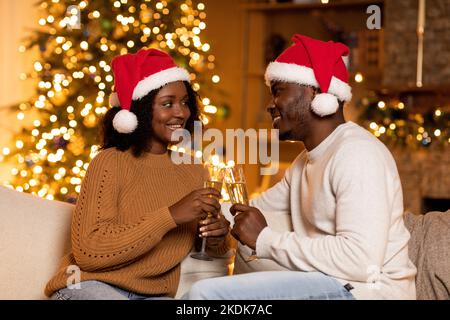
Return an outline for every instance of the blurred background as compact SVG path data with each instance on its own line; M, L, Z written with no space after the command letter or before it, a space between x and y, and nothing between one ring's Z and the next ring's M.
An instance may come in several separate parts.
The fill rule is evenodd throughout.
M75 202L89 162L96 153L98 144L97 121L106 112L113 81L109 63L115 55L136 51L142 47L155 47L168 51L179 63L190 71L192 81L201 98L204 125L222 130L240 128L271 128L271 120L265 110L270 98L269 90L264 83L265 66L291 44L291 35L301 33L315 38L344 42L349 48L350 84L353 88L353 99L345 108L346 118L364 126L387 145L396 159L403 185L405 209L418 213L450 209L450 0L303 0L281 1L206 0L200 1L150 0L1 0L0 6L0 183L22 192L29 192L48 199ZM275 176L260 176L258 165L245 165L249 191L255 194L268 188L281 178L284 170L303 148L302 143L282 142L280 146L280 173Z

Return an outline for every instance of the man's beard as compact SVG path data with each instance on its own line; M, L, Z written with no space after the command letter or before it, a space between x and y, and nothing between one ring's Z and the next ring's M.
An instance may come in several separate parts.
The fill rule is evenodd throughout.
M279 140L281 141L294 140L292 133L292 130L289 130L285 132L280 133L282 132L279 133Z

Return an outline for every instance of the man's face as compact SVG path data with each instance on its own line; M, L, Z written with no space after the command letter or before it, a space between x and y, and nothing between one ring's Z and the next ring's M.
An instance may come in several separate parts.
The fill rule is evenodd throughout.
M311 117L310 106L315 91L311 88L292 83L274 82L271 85L272 100L267 109L267 110L271 115L273 122L272 124L275 129L279 129L279 140L287 140L304 141L305 137L309 134L309 126Z

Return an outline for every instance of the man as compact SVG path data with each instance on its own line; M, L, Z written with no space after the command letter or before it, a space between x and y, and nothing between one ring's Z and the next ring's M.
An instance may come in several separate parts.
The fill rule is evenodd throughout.
M268 109L273 119L273 126L279 130L280 139L302 141L307 149L298 156L279 183L251 202L251 206L233 205L230 210L234 217L233 235L242 243L255 250L259 258L271 259L290 271L256 272L237 276L204 280L194 285L188 297L193 299L415 299L415 267L409 260L407 247L409 234L403 223L403 204L401 184L395 162L387 148L367 131L352 122L345 122L343 114L343 104L351 99L351 89L348 83L348 73L343 59L348 53L348 48L341 43L324 42L296 34L293 38L294 43L269 65L266 72L266 82L271 87L272 102ZM289 214L292 221L293 231L277 232L268 225L263 215Z

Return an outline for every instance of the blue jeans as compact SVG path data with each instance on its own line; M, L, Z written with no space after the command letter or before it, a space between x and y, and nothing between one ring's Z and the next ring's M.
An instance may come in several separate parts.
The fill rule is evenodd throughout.
M139 294L124 290L115 286L99 281L85 281L79 283L80 287L79 289L73 288L75 289L64 288L57 291L51 297L52 300L159 300L172 299L168 297L164 297L140 295Z
M275 271L270 271L266 272L257 272L232 276L207 279L199 281L193 285L190 291L183 296L183 299L198 300L205 300L209 299L214 300L354 300L353 295L341 284L336 280L321 273L315 272Z

